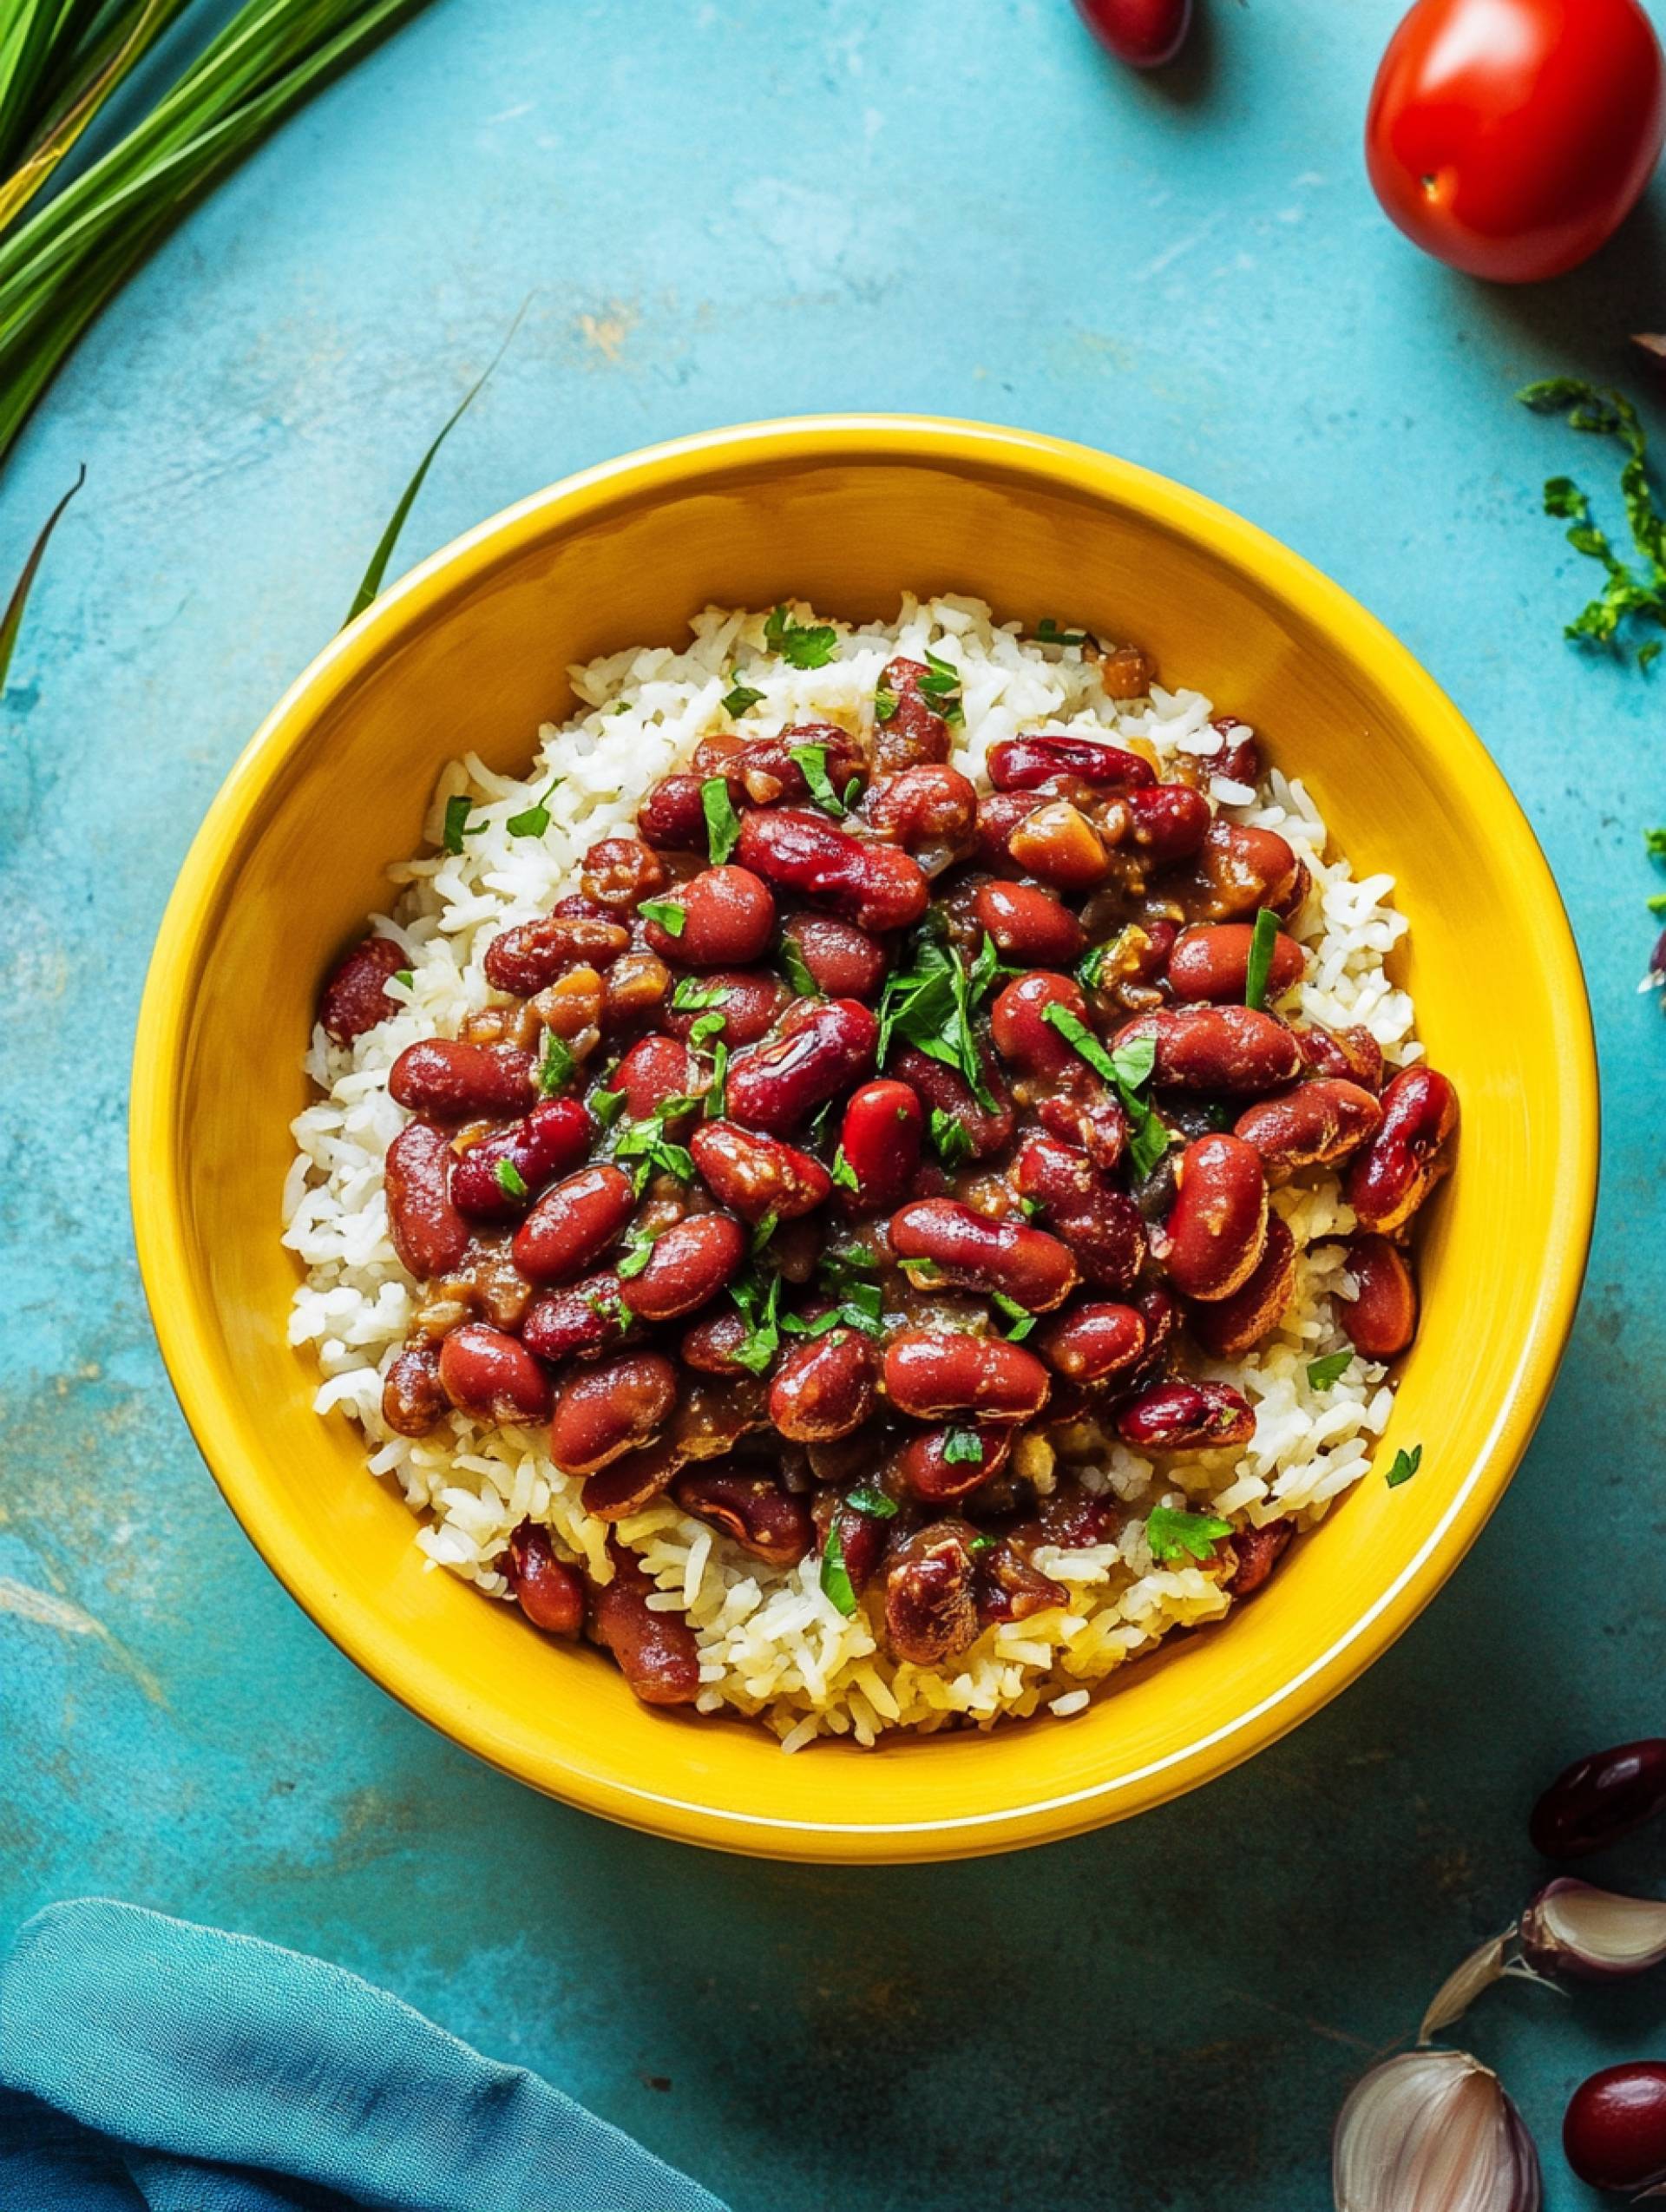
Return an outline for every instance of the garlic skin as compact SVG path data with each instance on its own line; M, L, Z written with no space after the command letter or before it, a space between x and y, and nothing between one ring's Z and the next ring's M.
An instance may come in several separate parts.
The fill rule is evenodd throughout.
M1542 2186L1538 2157L1532 2137L1495 2075L1466 2053L1430 2050L1401 2054L1374 2067L1354 2087L1337 2119L1333 2141L1333 2188L1336 2212L1541 2212Z
M1457 2021L1481 1992L1511 1971L1510 1946L1518 1933L1514 1923L1500 1935L1488 1940L1470 1954L1439 1988L1421 2022L1418 2039L1420 2047L1428 2045L1434 2036Z
M1551 1881L1532 1900L1518 1924L1522 1958L1539 1974L1597 1983L1622 1979L1647 1971L1666 1960L1666 1902L1631 1898L1597 1888L1576 1878L1563 1877Z

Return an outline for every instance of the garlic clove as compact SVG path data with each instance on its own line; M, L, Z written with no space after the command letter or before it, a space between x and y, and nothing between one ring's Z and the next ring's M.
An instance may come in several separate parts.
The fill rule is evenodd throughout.
M1419 2045L1427 2045L1435 2035L1460 2018L1477 1997L1505 1974L1508 1967L1509 1946L1518 1932L1514 1923L1501 1934L1478 1946L1446 1979L1434 1995L1420 2026Z
M1333 2186L1336 2212L1540 2212L1542 2192L1539 2163L1533 2141L1495 2076L1467 2053L1418 2050L1376 2065L1354 2087L1337 2119L1333 2143Z
M1556 1878L1538 1893L1523 1914L1519 1931L1522 1956L1538 1972L1571 1979L1605 1981L1643 1972L1666 1960L1666 1901L1630 1898L1598 1888L1574 1878Z

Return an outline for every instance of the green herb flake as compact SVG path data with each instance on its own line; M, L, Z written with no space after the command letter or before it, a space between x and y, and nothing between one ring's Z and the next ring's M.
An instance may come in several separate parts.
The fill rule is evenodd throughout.
M703 981L693 976L685 976L679 981L672 994L671 1003L673 1009L681 1012L700 1012L725 1004L733 994L733 986Z
M726 780L719 775L704 779L701 787L702 805L706 825L710 861L714 867L728 862L740 835L740 824ZM681 935L680 923L671 934Z
M974 1025L978 1008L1002 972L997 950L987 935L969 969L957 948L948 947L923 929L915 935L912 965L892 972L881 998L878 1057L882 1066L896 1035L961 1074L987 1112L995 1109Z
M614 1270L621 1281L633 1278L642 1273L648 1264L659 1232L639 1229L633 1231Z
M996 1547L997 1539L993 1536L986 1533L977 1534L966 1543L965 1548L967 1557L974 1559Z
M552 1030L545 1029L539 1058L535 1069L535 1081L541 1094L548 1098L559 1091L571 1077L577 1064L571 1048Z
M503 1156L495 1163L494 1178L501 1191L513 1199L525 1199L528 1195L528 1185L512 1159Z
M402 968L394 972L392 980L398 982L409 990L414 988L414 974L410 968Z
M655 922L673 938L680 938L684 932L686 919L685 909L682 905L668 901L643 901L637 910L649 921Z
M1004 1293L995 1292L991 1300L998 1312L1014 1324L1004 1332L1008 1342L1020 1342L1031 1333L1036 1325L1036 1316Z
M82 463L75 483L57 502L36 536L0 618L0 696L3 696L8 672L23 622L29 597L52 536L67 507L86 482L86 467Z
M690 1027L687 1041L691 1047L700 1047L712 1039L721 1035L726 1025L726 1016L716 1011L701 1014Z
M975 1429L959 1426L948 1428L944 1439L942 1454L945 1463L952 1465L980 1463L984 1456L981 1440Z
M872 1518L889 1520L895 1517L898 1509L895 1502L883 1493L873 1487L863 1486L852 1490L844 1497L846 1505Z
M1386 1477L1387 1486L1392 1489L1407 1481L1418 1472L1421 1462L1423 1448L1420 1442L1408 1452L1405 1448L1399 1449Z
M1649 477L1646 438L1635 406L1621 391L1563 377L1530 384L1516 395L1534 412L1564 415L1573 430L1617 441L1624 455L1620 480L1622 497L1635 548L1645 568L1640 575L1617 556L1606 534L1594 522L1589 497L1567 476L1551 477L1544 487L1545 512L1568 523L1567 542L1577 552L1599 563L1607 576L1604 588L1566 627L1564 633L1572 641L1607 648L1624 659L1626 625L1636 622L1666 628L1666 518L1656 505ZM1638 666L1648 667L1661 651L1661 640L1648 640L1637 650Z
M964 714L961 696L962 674L953 665L926 649L928 674L920 679L919 690L932 700L943 719L953 727L963 723Z
M816 998L823 995L803 958L801 949L791 934L783 935L780 948L781 965L796 996L803 998Z
M711 1080L705 1096L704 1114L708 1120L720 1119L726 1113L726 1080L729 1060L729 1047L719 1040L713 1048Z
M833 1184L836 1186L856 1191L860 1188L857 1176L841 1144L836 1151L830 1172Z
M611 1129L619 1118L625 1102L625 1093L616 1090L599 1089L591 1093L587 1102L589 1111L603 1130Z
M1092 1068L1116 1088L1130 1123L1130 1157L1138 1174L1147 1177L1167 1152L1172 1138L1165 1124L1138 1093L1154 1071L1156 1043L1150 1033L1130 1039L1110 1053L1081 1020L1066 1008L1056 1002L1045 1008L1042 1018L1059 1031Z
M776 1211L772 1211L766 1213L755 1226L751 1241L750 1251L755 1257L765 1249L772 1237L778 1224L779 1217Z
M1186 1556L1201 1562L1212 1559L1217 1543L1231 1534L1230 1523L1216 1516L1160 1506L1152 1508L1146 1521L1147 1541L1154 1561L1160 1563Z
M1354 1355L1352 1349L1348 1349L1325 1355L1309 1363L1306 1369L1309 1384L1315 1390L1327 1390L1338 1381L1352 1363Z
M1066 647L1079 647L1087 643L1087 633L1083 631L1068 632L1061 629L1054 619L1045 615L1040 620L1033 633L1036 642Z
M476 833L484 826L483 823L471 823L469 818L475 802L466 794L458 794L449 799L445 807L442 843L446 851L457 855L463 853L463 837Z
M548 799L564 778L558 776L553 778L540 799L531 807L508 818L505 825L510 834L516 837L541 837L548 828L550 818Z
M827 772L828 748L823 745L807 745L789 749L789 756L800 768L812 798L822 811L837 818L848 814L848 807L833 788Z
M952 1171L973 1155L972 1139L962 1122L941 1108L934 1106L930 1111L928 1128L931 1141L943 1166Z
M823 1592L843 1616L849 1618L857 1611L858 1600L847 1569L836 1514L829 1522L824 1545L820 1575L820 1586Z
M892 689L882 687L875 694L875 714L876 721L882 725L889 722L896 714L900 702L899 694Z
M1258 910L1253 928L1247 964L1244 1003L1249 1009L1261 1010L1264 1008L1266 994L1279 928L1279 916L1263 907Z
M738 682L725 696L721 702L724 710L733 719L738 719L764 698L764 692Z
M800 625L791 619L784 603L774 607L765 624L765 640L770 649L780 654L794 669L812 670L825 666L835 658L838 643L836 628L830 625Z
M754 1270L750 1270L730 1285L730 1295L746 1326L746 1334L731 1355L754 1375L762 1375L771 1365L779 1348L780 1336L777 1316L782 1279L777 1274L771 1275L766 1287Z

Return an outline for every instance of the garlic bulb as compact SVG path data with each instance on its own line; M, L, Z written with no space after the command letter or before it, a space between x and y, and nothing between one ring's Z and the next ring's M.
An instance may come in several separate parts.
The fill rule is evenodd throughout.
M1336 2212L1541 2212L1541 2172L1533 2141L1495 2076L1467 2053L1419 2050L1389 2059L1372 2070L1354 2088L1338 2117L1333 2141L1333 2184Z
M1519 1930L1521 1953L1530 1966L1543 1974L1592 1981L1616 1979L1647 1971L1666 1959L1666 1903L1623 1896L1597 1888L1573 1877L1555 1879L1536 1894L1522 1916Z

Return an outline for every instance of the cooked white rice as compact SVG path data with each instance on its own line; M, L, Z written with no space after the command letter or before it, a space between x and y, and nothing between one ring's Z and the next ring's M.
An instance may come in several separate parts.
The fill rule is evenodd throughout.
M289 1322L292 1344L311 1347L325 1377L316 1409L357 1421L371 1446L369 1469L400 1486L428 1558L499 1598L509 1595L499 1563L512 1530L528 1517L548 1524L559 1548L607 1580L606 1528L582 1511L580 1480L555 1469L541 1428L490 1428L456 1413L419 1441L390 1434L380 1415L382 1381L422 1299L390 1242L383 1187L384 1153L406 1117L387 1093L388 1072L402 1049L495 1001L480 963L499 929L536 916L575 884L582 853L599 838L627 830L650 784L685 761L701 738L732 726L719 703L737 676L764 696L742 725L748 735L818 719L871 737L872 699L884 664L931 649L961 673L965 715L954 760L977 779L990 745L1039 725L1147 741L1158 759L1222 750L1204 697L1154 685L1148 700L1112 702L1079 648L1038 646L973 599L904 599L894 625L838 626L838 655L828 666L799 672L767 651L764 614L710 609L694 620L691 645L627 649L570 672L584 710L562 726L545 725L528 778L507 779L468 754L441 776L425 830L437 849L448 798L469 794L475 825L458 856L439 850L390 869L396 896L375 925L404 946L412 982L388 986L401 1010L344 1049L315 1030L305 1067L323 1096L292 1123L298 1151L284 1191L285 1241L306 1269ZM1216 1620L1230 1607L1221 1563L1154 1565L1143 1515L1159 1502L1209 1510L1243 1526L1289 1516L1307 1526L1365 1473L1392 1402L1384 1368L1359 1357L1322 1392L1309 1387L1308 1362L1347 1344L1342 1237L1354 1221L1330 1176L1274 1191L1297 1246L1297 1296L1281 1325L1247 1360L1201 1370L1238 1386L1256 1408L1254 1440L1243 1452L1184 1457L1162 1468L1093 1431L1072 1440L1091 1455L1083 1480L1133 1508L1114 1545L1039 1553L1035 1563L1072 1592L1069 1604L987 1630L960 1658L935 1670L895 1661L862 1609L846 1619L819 1590L817 1560L771 1568L663 1500L616 1530L642 1557L667 1607L685 1608L701 1646L701 1708L760 1716L794 1750L825 1731L869 1744L885 1730L1084 1710L1088 1690L1178 1625ZM1406 930L1385 874L1355 881L1301 783L1273 771L1259 793L1217 779L1210 796L1230 818L1278 828L1313 870L1314 892L1290 927L1313 957L1286 1010L1330 1027L1364 1024L1394 1066L1417 1057L1411 1001L1384 975L1383 959ZM506 822L543 797L551 818L542 837L512 837ZM1038 1437L1019 1465L1049 1487L1051 1452Z

